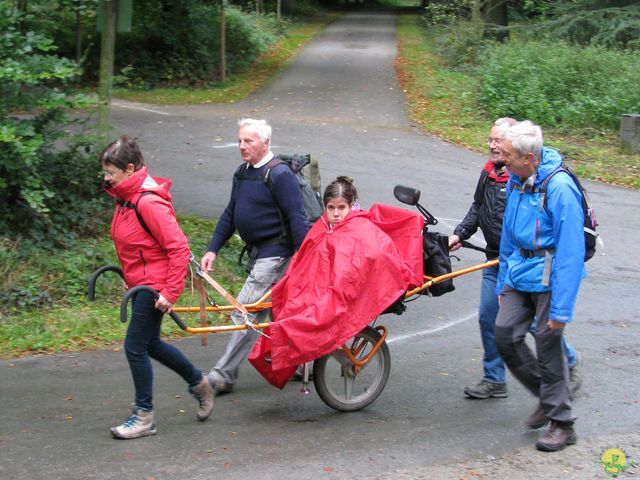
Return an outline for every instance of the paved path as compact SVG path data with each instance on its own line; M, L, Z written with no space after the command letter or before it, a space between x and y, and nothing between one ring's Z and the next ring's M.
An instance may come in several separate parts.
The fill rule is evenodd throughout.
M342 415L326 407L315 394L301 396L295 383L281 392L267 385L248 365L244 368L235 394L219 398L211 422L196 423L193 404L179 378L158 366L155 396L159 435L144 440L121 442L109 439L108 427L123 419L131 397L130 379L123 352L113 351L37 357L0 362L0 479L79 479L342 478L357 476L364 478L605 478L597 459L607 446L618 446L638 460L640 327L635 311L640 282L638 244L640 193L621 188L590 183L606 244L606 255L591 260L577 309L577 320L567 333L585 357L585 385L577 404L579 444L558 454L542 455L531 450L536 435L519 426L535 402L513 379L509 382L510 396L506 400L466 401L462 395L463 386L479 380L481 353L476 321L479 275L459 278L456 291L438 299L423 298L412 304L402 317L390 316L382 320L391 329L392 375L382 396L364 411ZM247 100L233 104L197 106L142 106L118 101L113 115L119 132L138 136L153 172L173 178L175 202L179 211L217 217L224 207L230 190L232 172L240 160L235 146L236 120L242 116L267 117L274 126L274 150L281 152L311 152L319 158L324 184L342 173L355 178L365 207L375 201L397 204L390 193L397 182L421 188L424 203L440 220L440 229L448 233L467 210L483 157L425 135L407 122L403 96L394 78L395 35L393 15L358 13L335 23L301 52L278 78ZM207 369L223 351L226 336L210 336L210 345L204 349L193 336L178 342L196 363ZM464 252L463 265L482 261L475 252Z

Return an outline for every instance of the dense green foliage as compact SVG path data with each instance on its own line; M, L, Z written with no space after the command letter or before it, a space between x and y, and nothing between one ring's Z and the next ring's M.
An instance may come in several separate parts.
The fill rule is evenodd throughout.
M172 2L161 6L156 2L135 2L133 27L131 32L118 34L116 45L116 72L121 72L120 83L124 81L130 86L152 86L160 84L194 84L218 80L220 76L220 5L196 1ZM277 20L274 15L258 15L246 12L229 4L225 9L226 29L226 74L236 73L243 70L268 48L283 31L286 21ZM97 55L87 62L87 71L97 71Z
M518 118L530 118L545 126L602 127L616 128L619 124L621 114L640 111L640 89L635 87L640 77L640 57L629 53L612 51L597 47L570 46L560 42L512 42L489 46L483 54L479 69L482 79L480 99L490 115L496 117L508 115Z
M600 46L617 49L629 49L640 50L640 4L635 0L615 0L611 1L593 0L582 0L570 2L557 2L553 8L533 24L527 24L517 27L519 37L534 39L542 38L563 40L571 44Z
M85 97L68 94L66 86L78 72L77 66L71 61L55 55L56 48L50 39L32 31L25 30L24 26L29 18L10 8L9 2L2 0L0 4L0 55L3 59L0 69L0 228L4 235L51 239L60 242L71 241L81 225L85 232L91 228L96 206L93 199L99 183L95 174L97 170L94 159L87 155L91 145L91 140L71 132L71 124L75 133L81 131L80 124L67 119L69 109L89 104Z
M220 0L185 0L178 2L147 0L134 0L130 32L117 32L115 63L116 84L130 88L176 85L199 85L218 81L221 77L220 67L221 35ZM78 61L82 66L80 81L95 83L98 79L100 52L100 35L97 29L98 0L41 0L26 2L6 2L19 5L30 15L22 20L24 27L53 39L61 56ZM231 75L244 71L278 38L284 35L290 16L311 16L319 9L313 0L282 1L282 18L276 18L276 1L263 1L262 15L256 13L254 1L225 0L226 74Z
M633 87L640 76L640 61L635 50L640 44L640 4L626 0L606 2L598 0L574 0L563 2L528 1L508 3L512 22L508 29L510 36L503 44L486 39L481 12L473 10L484 3L471 0L453 0L442 4L433 2L426 10L422 20L430 36L434 38L438 54L445 60L448 67L465 72L473 72L481 79L480 86L474 93L478 103L488 115L493 117L509 115L518 118L529 118L546 127L558 126L567 127L618 128L621 114L640 112L640 90Z

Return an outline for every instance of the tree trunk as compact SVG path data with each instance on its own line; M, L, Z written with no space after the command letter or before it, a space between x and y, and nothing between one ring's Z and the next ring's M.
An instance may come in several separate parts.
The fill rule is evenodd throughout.
M80 9L76 8L75 28L76 50L76 63L80 63L82 52L82 31L81 16Z
M507 0L485 0L484 5L483 13L485 25L485 36L500 41L505 40L508 36L508 32L505 27L508 27L508 17Z
M223 82L226 80L226 23L224 5L225 0L221 0L220 21L220 43L221 47L220 54L220 81Z
M102 31L101 40L99 91L99 134L105 138L108 136L110 127L110 107L112 91L114 63L115 42L116 30L116 0L106 0L103 2L104 8L104 23Z

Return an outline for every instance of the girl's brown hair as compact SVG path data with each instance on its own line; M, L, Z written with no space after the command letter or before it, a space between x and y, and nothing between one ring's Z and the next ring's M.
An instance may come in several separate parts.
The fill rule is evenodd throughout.
M349 205L353 205L356 201L358 197L356 189L351 178L346 176L339 176L326 187L323 197L323 204L326 206L329 201L336 198L344 198Z

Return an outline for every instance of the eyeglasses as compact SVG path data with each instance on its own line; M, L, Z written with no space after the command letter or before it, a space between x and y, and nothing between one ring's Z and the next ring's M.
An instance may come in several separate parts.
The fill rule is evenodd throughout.
M113 178L117 173L118 172L100 171L97 174L98 179L99 178L103 178L105 177L109 178Z
M497 144L495 145L499 145L501 144L501 140L500 138L496 138L488 137L487 139L487 143L489 146L493 143Z

